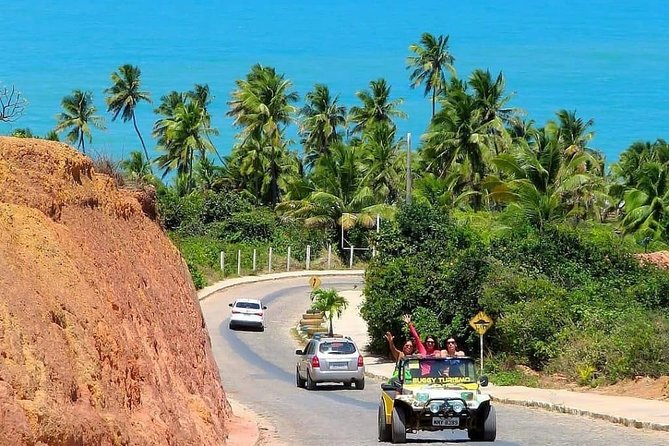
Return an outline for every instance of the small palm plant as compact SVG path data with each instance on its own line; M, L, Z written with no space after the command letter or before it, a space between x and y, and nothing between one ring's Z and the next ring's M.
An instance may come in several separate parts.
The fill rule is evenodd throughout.
M326 318L329 322L329 327L328 336L333 336L333 320L334 316L341 317L343 310L347 308L349 302L334 289L317 289L312 292L311 297L313 302L312 307L315 310L323 312Z

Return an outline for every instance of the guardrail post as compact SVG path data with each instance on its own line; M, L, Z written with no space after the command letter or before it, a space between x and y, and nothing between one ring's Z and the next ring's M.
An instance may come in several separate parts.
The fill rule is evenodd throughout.
M253 270L255 273L256 269L256 250L254 247L253 254Z
M332 245L330 244L328 244L328 248L327 263L327 269L329 270L331 267L331 257Z
M290 271L290 263L291 247L289 246L287 250L287 271Z
M353 267L353 261L354 251L354 247L355 246L351 245L350 250L350 257L349 266L351 270Z
M238 250L237 263L237 273L241 278L241 250Z
M221 251L220 254L220 267L223 274L224 277L225 275L225 255L224 251Z
M310 245L307 245L306 250L306 270L309 270L310 268L310 253L311 255Z
M271 273L272 271L272 247L269 247L268 262L268 272Z

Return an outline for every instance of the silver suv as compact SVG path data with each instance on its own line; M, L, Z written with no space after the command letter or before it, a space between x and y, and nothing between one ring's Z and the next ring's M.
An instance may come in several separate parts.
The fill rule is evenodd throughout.
M364 372L364 360L355 343L349 337L321 337L310 340L303 350L295 350L298 357L296 368L296 383L298 387L305 387L310 390L314 390L317 383L330 382L342 382L346 388L354 383L356 389L363 390L365 385Z

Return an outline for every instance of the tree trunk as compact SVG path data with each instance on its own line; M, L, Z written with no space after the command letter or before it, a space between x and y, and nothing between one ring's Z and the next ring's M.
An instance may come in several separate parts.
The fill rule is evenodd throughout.
M139 138L146 158L146 162L149 163L149 167L152 174L153 173L152 168L152 162L149 157L148 152L146 148L145 143L139 131L138 127L136 123L136 119L133 111L132 118L133 125L137 134Z

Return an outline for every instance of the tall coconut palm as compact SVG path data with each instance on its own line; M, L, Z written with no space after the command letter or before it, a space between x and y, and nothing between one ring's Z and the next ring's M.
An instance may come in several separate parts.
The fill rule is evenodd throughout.
M85 155L85 139L92 143L91 125L96 128L102 130L106 129L104 122L104 118L95 114L98 110L93 104L92 97L92 93L89 91L74 90L72 94L63 98L61 102L64 111L57 115L57 123L54 130L58 132L69 130L66 136L66 140L72 144L76 143Z
M318 157L329 155L329 149L332 144L342 140L342 136L338 129L346 124L346 107L338 105L338 96L332 97L327 86L322 84L316 84L313 91L306 94L304 107L299 111L303 118L300 129L307 165L312 167Z
M577 117L575 111L569 111L562 109L557 112L558 123L550 122L549 126L557 129L559 139L564 151L567 156L573 156L585 151L592 153L595 152L587 146L594 136L594 132L591 129L594 124L593 118L585 121L581 118Z
M167 117L160 121L163 134L158 150L166 152L156 160L160 168L164 169L163 177L173 170L177 170L177 175L185 178L185 190L190 191L193 187L192 174L197 154L199 159L206 157L207 152L214 152L214 148L208 136L217 133L216 129L211 128L204 109L199 101L195 99L189 99L184 103L176 105L172 117Z
M478 108L482 110L482 117L484 121L492 121L499 116L505 123L510 122L511 114L513 110L504 107L512 97L504 94L505 82L503 74L500 72L493 82L490 71L486 70L476 69L470 76L468 83L473 88L473 94L477 103Z
M485 176L487 171L487 162L492 152L493 140L496 136L490 130L492 124L483 120L482 112L477 106L475 99L466 93L462 84L457 87L449 89L448 97L442 102L443 107L435 116L425 136L425 143L421 151L421 155L426 166L426 171L434 173L437 177L444 178L455 169L460 170L463 177L461 182L467 183L472 188L478 191L478 185ZM481 204L477 202L473 204L477 209Z
M410 76L411 85L413 89L424 83L425 87L425 96L431 93L432 111L432 117L434 117L436 109L436 101L439 94L443 91L446 84L445 71L450 72L451 76L456 76L455 70L453 66L454 58L450 53L448 47L448 42L449 36L445 36L441 35L436 37L429 33L423 33L419 43L410 45L408 49L416 55L407 58L407 69L412 69Z
M328 335L333 337L333 320L335 316L338 318L342 315L343 311L348 307L348 300L339 294L336 289L324 289L320 288L313 291L311 296L312 302L312 309L323 312L329 323Z
M246 144L250 139L255 141L258 150L263 151L269 162L270 188L271 205L276 205L280 198L279 180L278 175L280 171L278 164L284 155L282 151L286 146L284 139L285 128L293 119L292 115L297 111L293 105L299 98L296 92L292 91L292 82L277 74L274 68L258 65L253 66L246 79L237 81L237 88L232 94L232 99L229 103L231 109L227 114L233 117L235 125L242 127L241 135L243 139L242 145Z
M399 196L399 191L403 181L405 159L401 154L401 142L395 140L396 128L383 122L370 127L363 138L362 149L363 154L361 160L365 173L362 182L370 187L379 201L389 204L395 203Z
M135 110L140 101L145 101L151 104L151 99L149 93L141 90L141 83L140 79L141 71L137 66L133 66L128 63L119 67L118 71L112 73L111 78L113 85L105 90L106 96L106 103L108 107L108 112L113 112L112 121L115 121L120 114L123 122L132 121L135 130L139 138L147 160L151 160L150 159L145 143L137 126Z
M381 78L370 82L370 91L358 91L356 95L362 103L361 107L357 106L351 107L349 117L350 121L355 124L352 129L353 134L360 133L366 126L381 123L386 123L394 126L393 118L406 118L406 114L397 108L403 103L403 99L390 100L390 87L384 79Z

